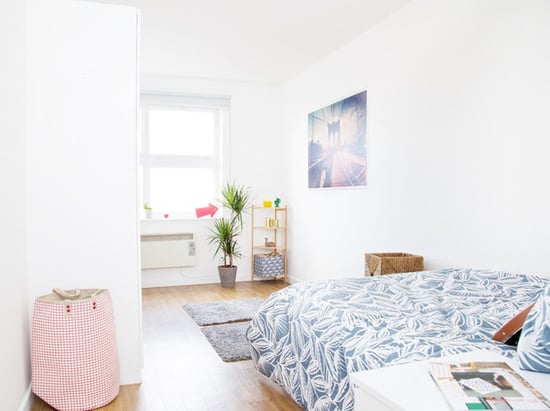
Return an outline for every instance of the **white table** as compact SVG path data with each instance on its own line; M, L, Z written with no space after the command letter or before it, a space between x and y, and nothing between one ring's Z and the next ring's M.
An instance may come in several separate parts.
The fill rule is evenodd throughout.
M459 362L476 361L505 361L516 371L545 396L550 399L550 374L529 372L519 369L517 361L506 358L495 352L478 350L464 354L453 356L435 358L431 360L411 363L349 374L355 397L355 411L438 411L449 410L449 407L429 373L428 369L430 361L455 361Z

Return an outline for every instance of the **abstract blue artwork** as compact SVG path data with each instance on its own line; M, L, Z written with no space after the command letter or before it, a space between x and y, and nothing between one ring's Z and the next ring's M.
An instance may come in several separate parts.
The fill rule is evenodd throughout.
M365 90L356 94L329 105L313 112L308 115L308 185L310 189L325 188L360 187L366 185L367 177L366 157L367 91Z

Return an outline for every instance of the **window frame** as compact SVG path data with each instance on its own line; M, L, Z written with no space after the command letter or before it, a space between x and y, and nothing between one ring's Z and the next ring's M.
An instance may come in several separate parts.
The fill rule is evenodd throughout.
M231 100L227 97L216 97L194 96L179 94L148 92L142 92L140 96L139 115L140 119L139 150L139 161L142 203L153 205L152 219L163 219L163 210L154 210L154 204L151 204L151 169L158 168L204 168L213 170L214 174L213 188L216 198L219 197L222 182L229 176L230 114ZM214 152L213 156L197 155L184 155L150 154L149 149L149 112L156 109L168 110L205 111L214 113ZM197 219L194 210L181 210L170 213L169 219ZM197 207L207 206L207 204L196 204Z

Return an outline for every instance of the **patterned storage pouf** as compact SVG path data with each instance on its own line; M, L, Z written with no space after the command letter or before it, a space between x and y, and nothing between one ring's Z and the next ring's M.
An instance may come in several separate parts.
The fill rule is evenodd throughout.
M275 255L263 254L254 254L254 274L261 277L272 277L284 274L284 260L283 255L279 254Z
M32 391L39 397L55 409L62 411L83 411L102 407L115 399L119 392L119 365L112 305L110 293L104 289L73 290L66 292L56 289L54 293L36 298L33 310L31 359L32 363Z

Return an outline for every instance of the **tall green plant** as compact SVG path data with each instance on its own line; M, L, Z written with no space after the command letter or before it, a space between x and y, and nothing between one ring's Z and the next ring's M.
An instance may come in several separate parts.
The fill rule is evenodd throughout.
M228 182L222 188L222 206L231 212L229 218L223 217L214 220L208 239L209 244L214 247L214 256L223 255L224 266L229 267L234 266L234 259L241 256L240 248L238 242L238 236L241 234L243 226L243 213L250 207L251 198L247 187L241 186Z
M222 217L214 220L213 226L210 230L210 235L208 239L210 245L214 247L214 256L223 255L224 266L233 266L233 259L241 256L241 255L237 239L239 233L235 225L234 221Z
M236 220L238 222L241 229L243 225L242 215L249 206L251 200L249 190L247 187L242 186L238 186L234 183L228 182L222 187L222 206L230 211L232 220Z

